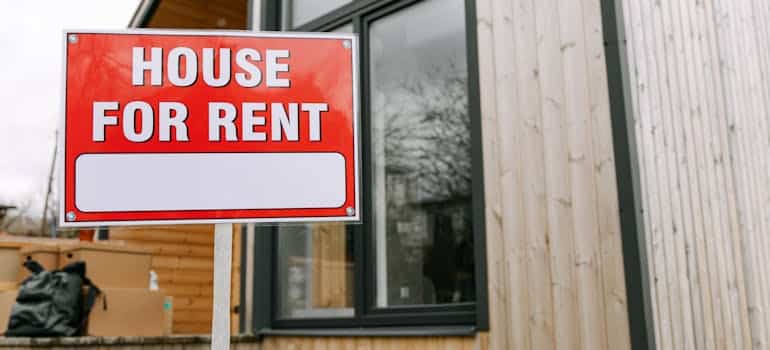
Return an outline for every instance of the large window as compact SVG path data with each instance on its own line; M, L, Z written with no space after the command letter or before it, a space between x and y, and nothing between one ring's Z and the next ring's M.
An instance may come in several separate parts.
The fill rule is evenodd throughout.
M475 301L473 241L472 225L470 121L467 100L467 72L464 25L464 2L457 0L428 0L375 20L369 26L369 65L371 181L374 246L376 261L376 306L447 304Z
M266 0L264 29L281 30L357 32L361 41L362 148L364 217L361 224L333 223L279 226L270 231L271 256L263 258L272 268L271 326L276 327L320 327L463 324L475 325L481 304L486 308L483 244L483 194L477 106L473 97L474 86L467 39L466 22L472 0Z

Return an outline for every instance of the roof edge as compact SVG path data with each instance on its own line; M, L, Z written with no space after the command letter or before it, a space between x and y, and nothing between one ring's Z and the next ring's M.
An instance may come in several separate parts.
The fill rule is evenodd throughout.
M128 28L140 28L145 27L155 12L161 0L141 0L137 8L128 25Z

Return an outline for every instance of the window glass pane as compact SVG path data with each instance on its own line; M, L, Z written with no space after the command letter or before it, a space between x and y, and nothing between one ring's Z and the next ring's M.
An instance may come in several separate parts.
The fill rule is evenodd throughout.
M283 22L282 25L284 29L293 29L309 22L314 19L326 14L333 10L353 1L351 0L283 0L282 5Z
M333 32L348 33L352 33L354 32L353 25L352 23L347 23L349 24L343 25L334 30L333 31Z
M279 318L305 318L350 317L354 316L353 305L353 269L351 236L346 233L345 225L341 223L326 223L324 224L281 226L277 235L278 247L277 251Z
M353 237L346 229L344 223L325 223L305 225L284 225L279 227L277 237L278 245L277 258L279 318L307 318L350 317L354 316L354 302ZM352 22L337 28L334 32L349 33L353 31Z
M371 23L370 32L371 82L372 172L374 207L376 282L376 307L407 305L445 304L475 301L474 266L471 197L471 156L470 121L467 102L467 75L463 0L433 0L422 2Z

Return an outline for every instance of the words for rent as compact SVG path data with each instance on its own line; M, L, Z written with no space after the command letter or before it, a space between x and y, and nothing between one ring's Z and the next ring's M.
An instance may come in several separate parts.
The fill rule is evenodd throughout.
M220 101L208 102L207 116L192 116L183 102L169 101L153 104L143 101L131 101L122 106L116 101L94 101L92 111L92 140L96 142L106 142L106 128L120 127L125 138L132 142L145 142L153 138L163 142L183 142L191 140L186 123L189 118L208 118L208 141L297 141L304 137L311 141L321 141L321 122L322 114L330 110L327 102L307 102L271 103L267 101L255 101L236 104ZM264 50L264 74L256 63L263 60L263 55L257 49L245 48L235 51L235 67L233 67L232 53L229 48L203 48L200 53L185 47L176 47L165 53L161 47L151 47L148 58L144 47L132 47L132 86L161 86L165 77L170 84L179 87L191 86L200 79L209 87L223 87L233 83L245 88L252 88L264 84L265 88L291 88L290 71L290 50ZM300 135L300 123L307 124L307 133ZM163 60L167 69L163 73Z

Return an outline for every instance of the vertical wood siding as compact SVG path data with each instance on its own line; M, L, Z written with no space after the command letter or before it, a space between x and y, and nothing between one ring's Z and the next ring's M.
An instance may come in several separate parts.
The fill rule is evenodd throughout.
M489 349L630 349L625 287L606 69L604 55L600 0L477 0L478 34L486 205L490 324Z
M656 340L660 349L767 349L770 321L770 293L768 256L770 219L768 182L770 134L768 123L770 79L770 4L764 0L737 0L665 1L623 0L635 133L638 143L646 243L648 254Z

